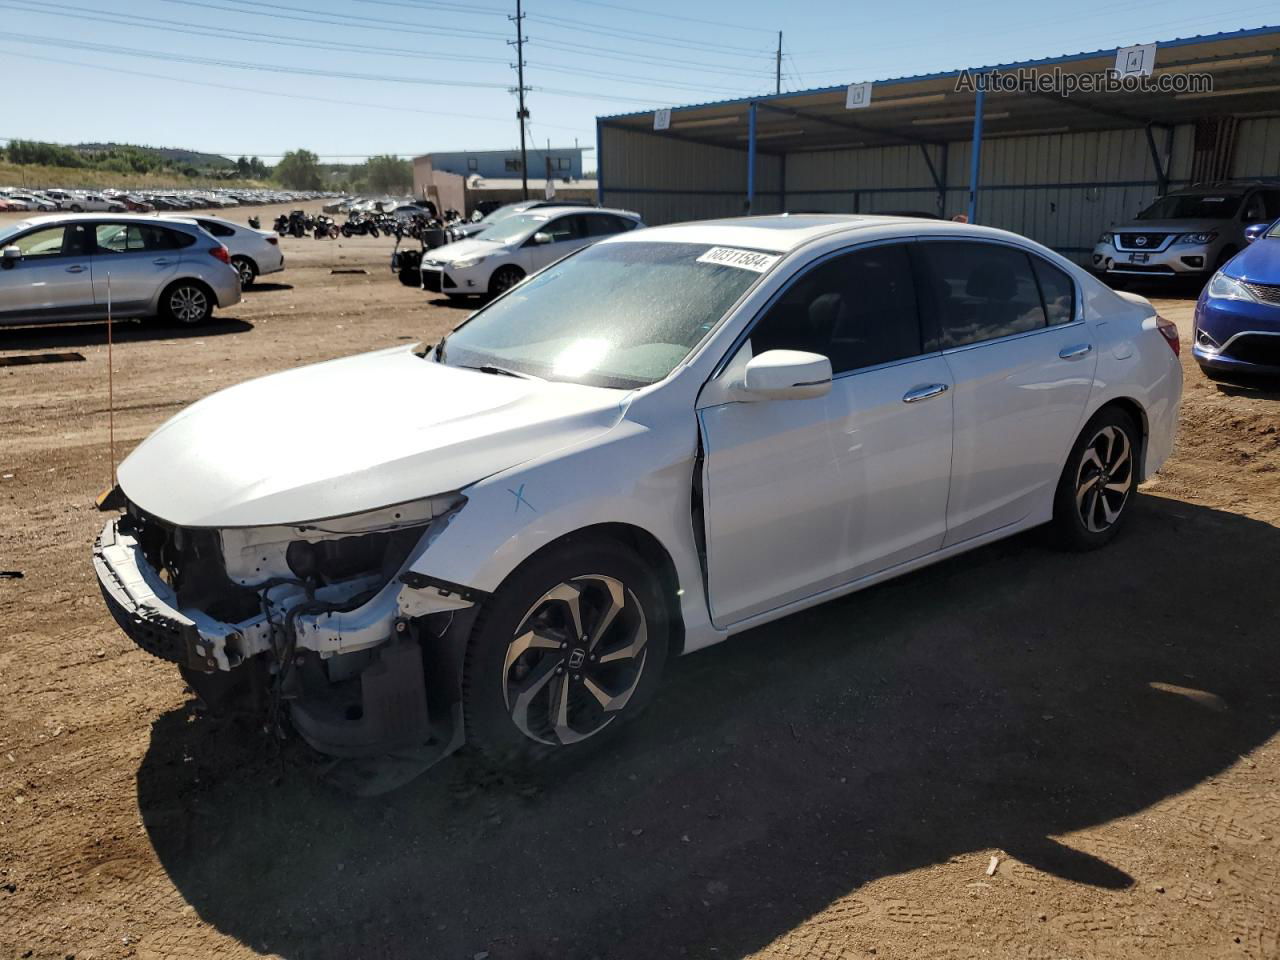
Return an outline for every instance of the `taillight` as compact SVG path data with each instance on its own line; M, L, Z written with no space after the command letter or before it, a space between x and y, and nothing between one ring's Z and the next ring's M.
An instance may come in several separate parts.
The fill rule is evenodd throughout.
M211 255L225 264L230 264L229 252L225 245L220 245L209 250Z
M1156 319L1157 328L1175 354L1180 356L1180 341L1178 331L1176 325L1167 319L1157 314Z
M278 237L274 236L265 237L266 241L271 245L278 245Z

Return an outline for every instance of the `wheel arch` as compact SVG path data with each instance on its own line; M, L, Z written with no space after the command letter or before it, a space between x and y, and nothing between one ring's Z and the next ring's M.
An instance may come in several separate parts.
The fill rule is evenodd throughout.
M539 562L549 552L562 547L567 543L575 543L607 541L629 550L654 572L658 582L670 633L670 655L678 656L684 651L685 631L680 602L681 590L675 562L667 549L655 535L641 527L627 522L599 522L567 532L538 547L505 576L498 589L520 571Z
M1120 396L1108 400L1097 408L1090 416L1090 421L1107 409L1118 409L1132 419L1139 428L1139 448L1136 452L1136 462L1138 469L1138 483L1146 479L1145 465L1147 444L1149 433L1149 422L1145 408L1134 398L1127 396Z
M209 283L196 275L177 277L165 284L161 290L156 302L157 311L162 311L167 298L174 288L183 284L190 284L200 287L208 296L213 304L217 307L221 306L217 293Z
M251 256L247 254L235 254L230 257L230 261L242 260L247 262L252 267L255 274L256 275L260 274L260 267L256 260Z

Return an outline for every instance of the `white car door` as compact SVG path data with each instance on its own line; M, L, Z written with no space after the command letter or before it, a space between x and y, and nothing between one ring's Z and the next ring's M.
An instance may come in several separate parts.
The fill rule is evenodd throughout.
M1025 519L1037 507L1050 503L1061 471L1077 435L1092 386L1097 359L1090 330L1083 320L1073 279L1041 257L1016 246L977 240L922 240L913 247L946 361L954 381L955 439L945 545L950 546Z
M938 352L925 352L906 243L864 247L825 259L797 276L760 317L743 348L755 356L772 349L803 350L827 355L833 363L833 389L822 398L716 403L717 390L703 391L708 400L698 411L704 457L703 502L712 621L722 628L939 549L944 536L952 441L951 383L947 365ZM732 377L741 357L720 377Z
M527 256L527 272L531 273L538 270L585 245L590 239L586 236L584 217L579 214L567 214L548 220L536 234L525 242L523 251ZM540 236L548 237L550 242L537 242Z

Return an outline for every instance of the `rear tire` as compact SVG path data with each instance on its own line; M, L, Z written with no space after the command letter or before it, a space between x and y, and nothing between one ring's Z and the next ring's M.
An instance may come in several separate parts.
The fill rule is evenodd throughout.
M1088 422L1073 446L1055 493L1052 531L1059 546L1067 550L1082 551L1096 549L1106 544L1116 535L1127 513L1127 508L1137 488L1138 458L1141 453L1141 434L1131 418L1118 408L1110 407L1102 410Z
M257 278L258 272L256 267L251 260L245 257L234 257L231 261L232 266L236 269L239 275L242 290L246 290L251 287Z
M213 313L214 299L212 292L200 282L192 280L180 280L170 285L161 296L160 307L162 317L171 324L184 327L193 327L205 323Z
M609 540L566 541L548 550L512 573L481 611L472 630L464 663L463 702L468 741L494 764L521 766L552 758L577 758L611 739L653 699L668 655L670 627L657 577L630 550Z

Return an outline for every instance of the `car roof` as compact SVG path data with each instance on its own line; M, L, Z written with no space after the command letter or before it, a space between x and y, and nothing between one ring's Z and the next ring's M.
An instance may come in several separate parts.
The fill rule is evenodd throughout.
M781 215L730 218L679 223L647 228L642 234L628 233L623 236L649 241L699 243L788 252L816 238L870 227L900 224L916 229L926 222L917 218L835 214Z
M113 223L124 222L149 223L159 225L168 225L179 223L194 227L199 227L191 216L179 216L163 217L156 213L141 213L137 214L100 212L102 213L62 214L42 214L25 218L21 223L32 226L67 224L82 222L92 223L105 222Z
M950 221L898 216L823 214L796 216L783 214L777 215L721 219L664 225L628 232L605 238L601 243L636 242L665 242L725 246L787 254L815 240L844 236L857 241L919 237L1010 242L1039 249L1058 262L1062 258L1026 237L1001 229Z
M641 219L635 211L613 208L586 207L581 205L564 204L544 204L520 212L542 216L553 216L561 214L604 213L613 214L635 219Z

